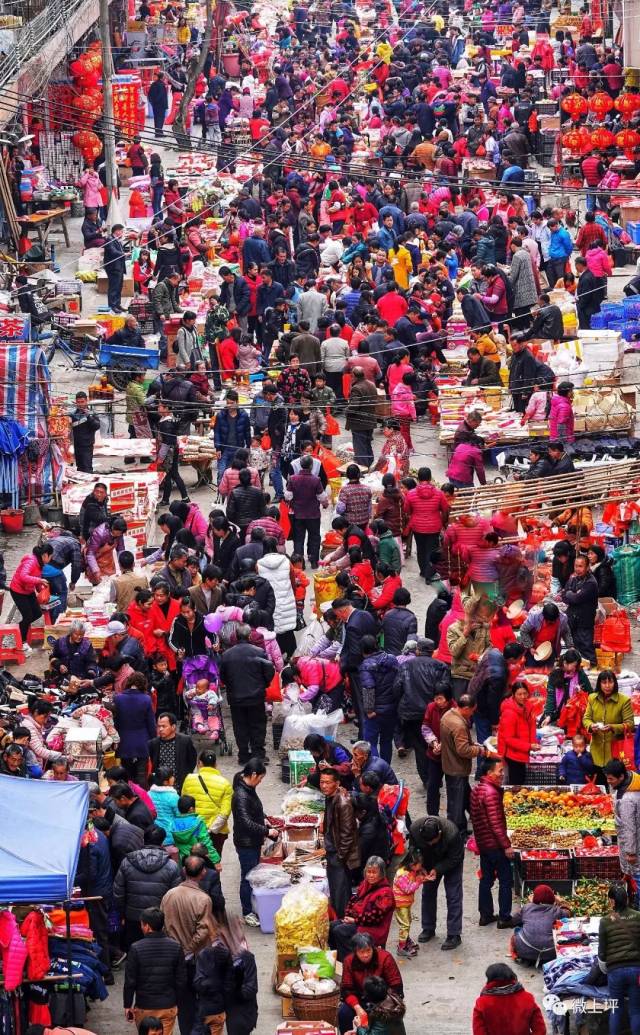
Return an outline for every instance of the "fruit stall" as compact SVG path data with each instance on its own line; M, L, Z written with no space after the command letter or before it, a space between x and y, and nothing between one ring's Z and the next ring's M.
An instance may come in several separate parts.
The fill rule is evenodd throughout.
M526 893L539 883L549 884L561 894L582 900L591 887L592 881L608 883L620 877L619 852L616 844L612 797L595 786L568 785L557 787L507 787L503 798L511 844L516 851L516 883L522 893Z

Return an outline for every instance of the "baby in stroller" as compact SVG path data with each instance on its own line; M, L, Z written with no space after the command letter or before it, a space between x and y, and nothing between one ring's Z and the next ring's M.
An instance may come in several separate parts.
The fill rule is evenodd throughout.
M201 678L192 686L185 690L184 697L189 704L189 725L192 733L202 735L213 741L219 740L222 727L222 721L220 711L221 698L218 691L218 684L207 678Z

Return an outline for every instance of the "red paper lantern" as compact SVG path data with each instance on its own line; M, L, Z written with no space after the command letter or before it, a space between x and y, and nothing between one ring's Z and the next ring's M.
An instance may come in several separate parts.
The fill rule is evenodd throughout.
M599 127L591 133L591 142L594 148L600 150L604 150L614 145L615 141L615 135L609 130L603 127Z
M635 130L627 128L617 133L615 137L615 141L617 146L624 150L630 150L640 144L640 134Z
M77 59L70 63L69 68L70 75L74 78L78 78L83 74L84 68L83 62Z
M572 121L578 121L582 115L586 114L589 109L588 101L580 93L573 93L564 98L561 103L561 107L563 111L569 114Z
M620 113L624 120L628 120L640 106L640 95L628 92L620 94L614 101L614 106Z
M571 129L562 135L562 146L574 153L580 153L591 148L591 140L589 132L585 131L585 127Z
M589 98L588 104L589 110L595 114L599 118L604 118L608 112L612 109L614 103L612 97L607 93L603 91L599 91Z

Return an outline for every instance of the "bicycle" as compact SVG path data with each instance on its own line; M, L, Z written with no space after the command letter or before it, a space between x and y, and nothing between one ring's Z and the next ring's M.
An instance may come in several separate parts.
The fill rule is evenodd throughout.
M49 365L57 352L61 352L66 358L70 360L72 369L88 369L97 370L101 368L98 356L99 339L86 333L80 336L74 335L72 326L66 327L57 326L52 322L52 327L57 331L54 339L44 347L46 360Z

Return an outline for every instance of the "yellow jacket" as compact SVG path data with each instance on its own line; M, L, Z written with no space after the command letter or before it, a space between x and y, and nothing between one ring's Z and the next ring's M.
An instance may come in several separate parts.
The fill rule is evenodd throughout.
M197 772L187 775L182 786L182 795L191 795L195 800L195 810L197 815L201 816L208 828L215 826L214 833L229 834L229 829L227 820L231 812L232 790L232 785L218 770L212 767L202 766ZM219 822L224 818L224 823Z

